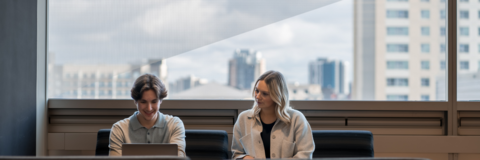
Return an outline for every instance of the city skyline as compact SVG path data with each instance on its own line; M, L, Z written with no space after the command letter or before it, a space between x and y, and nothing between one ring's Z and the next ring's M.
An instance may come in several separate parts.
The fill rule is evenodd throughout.
M168 73L167 84L187 75L194 75L219 84L228 84L228 61L231 57L232 50L241 49L252 49L261 52L266 61L265 66L266 70L277 70L284 74L289 84L308 84L308 62L321 57L354 64L356 71L349 66L345 67L347 71L345 78L349 88L357 91L362 88L364 91L357 92L358 100L439 100L438 88L439 78L446 67L445 60L445 26L443 26L445 16L444 5L443 1L378 1L375 10L368 10L368 5L352 4L353 0L345 0L302 14L246 32L166 59L164 64L169 66L164 73ZM459 74L464 74L476 72L480 63L476 54L479 45L477 41L470 40L474 33L470 31L479 26L474 23L470 23L475 17L476 8L465 1L460 1L459 6ZM100 66L118 63L143 65L153 63L148 61L151 57L141 55L143 50L139 50L137 57L131 58L126 61L118 60L127 58L120 53L116 53L105 49L105 53L91 60L87 53L83 57L73 54L65 60L66 52L55 52L55 48L59 46L56 42L59 35L54 32L50 37L52 41L49 54L57 65L66 64L91 64ZM86 33L84 38L101 38L101 34ZM360 12L356 15L360 6L367 7L368 12ZM337 14L341 18L334 19L328 18L328 14ZM352 20L352 15L361 16L367 19ZM421 7L412 9L407 5L411 3ZM352 83L353 73L360 76L355 78L356 83ZM368 33L367 29L375 29L374 34ZM373 21L368 21L368 17L376 15ZM370 56L362 53L372 54L375 59ZM203 2L200 6L209 6ZM370 35L376 36L372 41ZM170 46L175 48L175 43ZM356 45L355 51L352 44ZM165 55L161 52L157 55Z
M309 84L316 84L321 86L322 92L324 96L324 99L335 99L340 96L344 97L350 92L346 90L347 83L345 80L346 65L345 62L337 60L331 60L325 57L321 57L316 60L309 62L309 75L308 80L309 78Z
M243 48L250 48L260 51L268 62L266 65L266 70L277 70L283 73L289 83L298 82L302 84L307 84L308 71L305 70L307 62L318 57L328 57L351 62L352 56L352 2L351 0L339 2L275 23L205 46L171 57L167 59L169 80L177 79L192 74L222 84L227 84L228 65L227 61L231 56L231 52L236 49ZM128 58L129 61L117 60L122 55L108 54L102 54L93 60L88 54L80 57L73 55L65 57L69 53L63 53L54 46L55 44L60 45L56 40L58 36L55 32L51 34L50 51L56 54L56 64L98 64L95 62L102 59L102 63L108 64L114 62L122 64L139 63L150 57L135 57ZM329 13L335 14L342 18L330 18ZM348 76L352 78L353 73L350 72ZM95 37L95 34L86 34Z

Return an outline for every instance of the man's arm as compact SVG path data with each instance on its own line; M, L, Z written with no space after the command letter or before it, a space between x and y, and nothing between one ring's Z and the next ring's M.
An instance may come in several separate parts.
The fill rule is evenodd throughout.
M122 130L118 125L114 124L111 130L109 140L109 146L110 150L109 152L109 156L121 156L122 154L122 145L124 142L125 138Z
M186 156L185 149L186 144L185 141L185 130L183 122L177 117L175 117L175 120L173 129L171 130L172 134L171 132L170 142L169 143L178 145L178 156L180 157L184 157Z

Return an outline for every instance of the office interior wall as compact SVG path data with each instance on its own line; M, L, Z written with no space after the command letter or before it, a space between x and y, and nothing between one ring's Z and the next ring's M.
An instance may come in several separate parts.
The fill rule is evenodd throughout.
M304 113L313 130L370 130L374 135L375 157L422 157L434 159L450 159L452 153L465 154L460 157L476 157L480 152L480 134L469 136L448 136L445 130L447 117L446 102L397 102L393 103L379 102L316 102L292 101L292 106ZM131 100L95 100L49 99L48 155L95 155L96 133L99 129L111 128L112 124L119 120L129 116L137 110ZM202 129L225 130L229 135L229 144L232 136L233 125L238 114L252 107L253 101L240 100L166 100L161 104L161 111L166 114L179 116L185 124L186 129ZM348 106L357 108L355 109L349 108ZM468 115L473 118L476 115Z
M33 0L1 0L0 5L0 102L1 100L0 109L0 155L35 155L36 151L36 84L37 69L36 71L37 59L37 1Z

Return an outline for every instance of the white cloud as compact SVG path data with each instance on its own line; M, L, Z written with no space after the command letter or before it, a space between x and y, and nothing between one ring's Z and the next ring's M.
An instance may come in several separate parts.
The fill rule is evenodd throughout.
M267 69L281 71L289 81L297 81L303 83L307 83L308 62L315 60L320 57L324 57L341 60L352 63L353 55L353 24L351 11L346 13L345 8L351 8L352 3L346 3L342 1L344 3L338 3L295 17L254 30L189 52L170 58L173 62L177 58L187 58L196 59L192 63L184 64L180 63L176 64L169 63L171 79L182 76L176 72L183 72L187 69L179 66L191 66L188 70L200 77L210 78L220 82L225 83L228 75L219 71L212 76L212 70L195 69L193 63L208 66L214 64L218 65L226 71L228 60L232 57L234 49L241 48L250 48L258 50L262 52L267 63ZM345 19L339 20L332 20L326 13L339 15ZM353 74L352 69L350 69L346 80L350 81ZM200 57L209 57L213 60L204 60ZM214 55L213 52L221 52ZM310 17L317 17L315 20Z
M233 50L240 48L252 48L262 52L267 62L267 69L275 69L283 72L290 81L306 82L306 64L310 61L322 56L350 61L352 57L353 30L352 25L352 0L346 0L324 7L320 7L339 0L308 0L300 2L288 0L242 1L238 0L226 1L196 0L144 0L140 1L124 0L50 0L49 27L49 50L57 55L57 63L63 64L68 63L127 63L147 58L167 57L180 53L184 53L167 59L170 81L191 74L226 84L228 59L232 57ZM312 9L316 9L299 16L292 16Z

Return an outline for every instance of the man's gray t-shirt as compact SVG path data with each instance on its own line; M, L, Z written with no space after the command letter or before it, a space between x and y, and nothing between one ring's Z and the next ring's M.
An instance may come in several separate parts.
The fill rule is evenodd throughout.
M170 115L165 115L159 112L158 111L159 116L154 126L149 129L146 128L141 125L137 118L138 111L131 116L115 123L111 129L109 146L110 150L109 156L122 156L122 143L169 143L178 145L178 156L185 157L185 131L183 123L178 117L174 117Z

